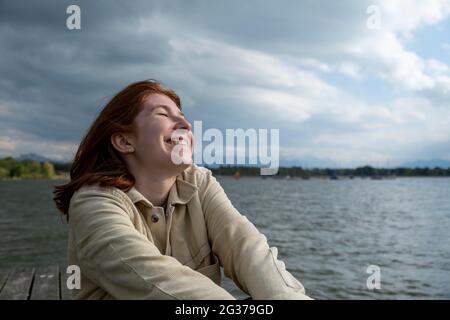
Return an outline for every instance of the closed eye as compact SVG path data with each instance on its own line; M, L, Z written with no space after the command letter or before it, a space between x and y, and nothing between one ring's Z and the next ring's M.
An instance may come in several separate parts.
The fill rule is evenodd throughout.
M157 115L161 115L167 117L168 117L168 114L164 113L157 113Z

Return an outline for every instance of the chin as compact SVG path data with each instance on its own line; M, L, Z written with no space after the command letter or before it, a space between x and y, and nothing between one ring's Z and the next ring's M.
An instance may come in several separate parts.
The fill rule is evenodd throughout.
M173 176L177 176L190 167L193 163L193 162L190 163L174 164L171 161L171 168L170 170L173 174Z
M172 149L170 154L168 158L172 165L178 167L185 167L185 168L189 166L193 163L193 156L191 150L181 149L175 150L177 149Z
M184 157L176 159L174 162L169 154L167 162L168 166L177 171L180 172L184 171L187 168L191 166L194 162L192 158L193 157L187 158Z
M186 168L192 165L193 164L193 160L191 159L187 159L183 161L183 163L176 165L178 164L173 164L178 167Z

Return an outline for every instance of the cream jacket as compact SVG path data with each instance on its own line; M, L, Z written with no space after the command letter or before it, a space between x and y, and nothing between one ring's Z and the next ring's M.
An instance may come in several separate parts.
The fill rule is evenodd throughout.
M267 240L246 217L240 214L232 205L221 186L212 175L210 170L193 165L179 175L168 196L166 213L162 207L154 206L141 194L134 187L126 193L114 187L84 186L74 193L70 203L69 222L68 264L79 266L81 271L81 289L73 291L73 298L79 299L236 299L221 287L220 266L224 268L225 275L233 280L239 288L255 299L308 299L302 285L287 271L283 262L277 259L277 248L268 246Z

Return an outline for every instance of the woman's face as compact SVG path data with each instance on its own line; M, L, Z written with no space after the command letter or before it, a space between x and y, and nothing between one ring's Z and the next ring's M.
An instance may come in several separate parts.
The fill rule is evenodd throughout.
M134 155L139 166L145 168L169 169L186 167L192 163L193 144L193 135L191 131L191 125L185 118L182 112L170 98L162 94L155 93L149 95L146 99L142 110L135 119L135 132L133 136Z

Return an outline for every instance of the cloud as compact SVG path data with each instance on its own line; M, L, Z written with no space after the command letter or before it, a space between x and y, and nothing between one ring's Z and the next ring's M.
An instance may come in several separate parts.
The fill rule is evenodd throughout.
M418 1L410 0L396 0L398 1L380 0L379 4L382 10L383 24L386 28L395 32L399 32L405 35L424 25L434 25L447 18L450 13L450 2L443 0ZM409 36L413 36L410 33Z
M409 156L426 155L430 144L444 146L450 139L447 104L450 93L450 70L446 61L421 56L407 46L418 29L436 26L447 19L450 13L448 1L375 1L381 10L381 30L370 30L366 28L367 8L373 1L322 2L318 1L285 1L282 6L270 2L238 1L217 2L147 1L78 1L82 14L82 30L74 32L65 27L65 9L71 1L40 1L38 6L29 7L20 1L1 1L0 6L0 143L0 155L34 152L70 159L82 136L100 109L113 94L130 82L148 78L157 78L180 93L186 113L191 120L204 120L204 127L229 128L280 128L281 153L289 158L308 156L334 159L343 163L374 161L393 161Z

